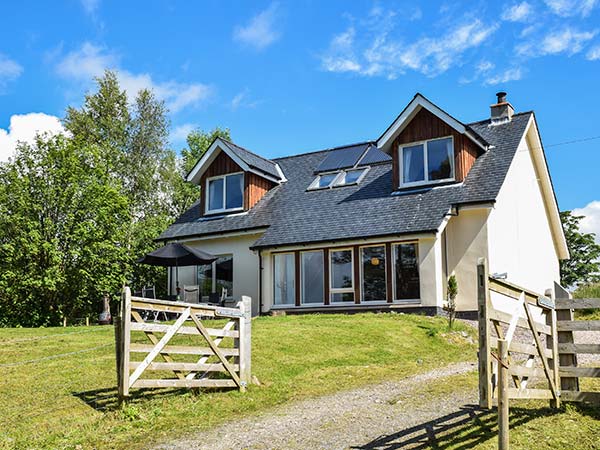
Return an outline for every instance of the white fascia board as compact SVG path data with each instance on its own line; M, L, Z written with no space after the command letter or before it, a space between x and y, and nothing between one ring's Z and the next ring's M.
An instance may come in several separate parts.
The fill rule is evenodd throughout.
M436 116L458 132L465 135L475 142L477 145L486 150L485 146L469 131L468 131L464 125L437 106L421 95L417 94L414 99L410 102L400 115L377 142L377 148L384 149L406 126L423 107Z
M522 138L523 142L529 135L533 145L528 145L532 154L533 162L539 177L540 185L553 236L556 249L559 259L564 260L570 257L557 202L540 136L534 114L532 114Z
M239 166L246 172L249 171L254 172L249 166L230 150L226 143L219 138L217 138L190 172L186 178L187 181L198 185L201 176L204 171L216 157L219 151L223 151Z

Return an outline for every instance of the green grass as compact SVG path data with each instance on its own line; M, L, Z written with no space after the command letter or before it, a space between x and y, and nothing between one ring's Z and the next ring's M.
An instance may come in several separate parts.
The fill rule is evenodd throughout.
M547 401L529 401L511 400L510 405L510 440L511 450L547 450L554 449L587 450L600 449L600 408L585 407L577 404L563 404L560 409L550 409ZM400 445L419 434L426 435L426 429L433 430L435 447L429 439L432 448L455 449L472 448L486 450L497 450L497 410L483 411L458 405L455 413L438 418L435 424L425 423L418 429L409 434L402 436L402 430L392 430L391 436L383 438L389 447L381 446L381 448L405 448ZM454 376L426 385L421 389L399 399L409 409L412 402L419 402L436 397L444 397L461 390L465 392L477 390L477 372ZM393 432L400 432L394 436Z
M600 298L600 283L596 283L594 284L589 284L578 287L574 293L574 298ZM600 309L589 309L585 310L576 310L575 317L580 320L600 320Z
M26 329L0 329L1 344L0 357L0 448L140 448L154 442L208 428L228 420L266 410L287 402L390 379L397 379L457 361L476 359L476 347L458 332L448 333L445 319L395 314L358 314L354 315L311 315L280 317L262 317L253 321L253 373L261 381L261 386L251 386L247 394L235 391L194 393L184 390L154 390L134 391L132 401L123 408L116 408L113 327ZM474 331L458 324L456 329L474 335ZM71 355L51 358L69 352L79 352Z

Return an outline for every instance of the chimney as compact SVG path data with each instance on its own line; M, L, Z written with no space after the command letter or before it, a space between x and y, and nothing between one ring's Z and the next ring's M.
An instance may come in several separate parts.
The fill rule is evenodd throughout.
M491 125L498 125L510 122L514 113L514 109L512 105L506 100L507 92L499 92L496 94L498 103L491 105Z

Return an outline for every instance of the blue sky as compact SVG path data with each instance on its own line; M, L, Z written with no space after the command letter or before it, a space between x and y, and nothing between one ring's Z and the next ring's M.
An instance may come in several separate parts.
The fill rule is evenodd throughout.
M269 158L349 143L378 137L418 90L464 123L487 118L496 91L505 90L517 111L535 110L561 210L578 208L589 217L585 225L591 231L600 231L600 139L561 145L554 144L600 136L600 0L536 0L497 2L335 1L298 0L293 2L160 1L128 2L93 0L69 0L61 2L11 2L3 7L0 31L0 160L8 157L17 139L25 139L37 129L59 129L58 120L68 105L80 105L84 92L92 88L91 79L107 68L117 69L122 85L131 93L142 87L152 87L170 109L172 147L181 149L186 133L193 128L229 127L236 142Z

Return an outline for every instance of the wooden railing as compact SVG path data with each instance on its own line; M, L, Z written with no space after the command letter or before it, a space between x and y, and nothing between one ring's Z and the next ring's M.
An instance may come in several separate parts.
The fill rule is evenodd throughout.
M118 390L120 401L127 399L131 388L159 388L163 387L184 388L237 388L244 391L251 379L251 297L243 297L235 309L203 304L196 304L132 297L129 288L124 288L119 317L115 318ZM150 323L143 319L158 310L172 319L163 323ZM221 328L209 327L217 319L228 320ZM134 359L135 355L145 355L142 360ZM164 374L173 374L169 378ZM162 362L155 361L160 357Z

